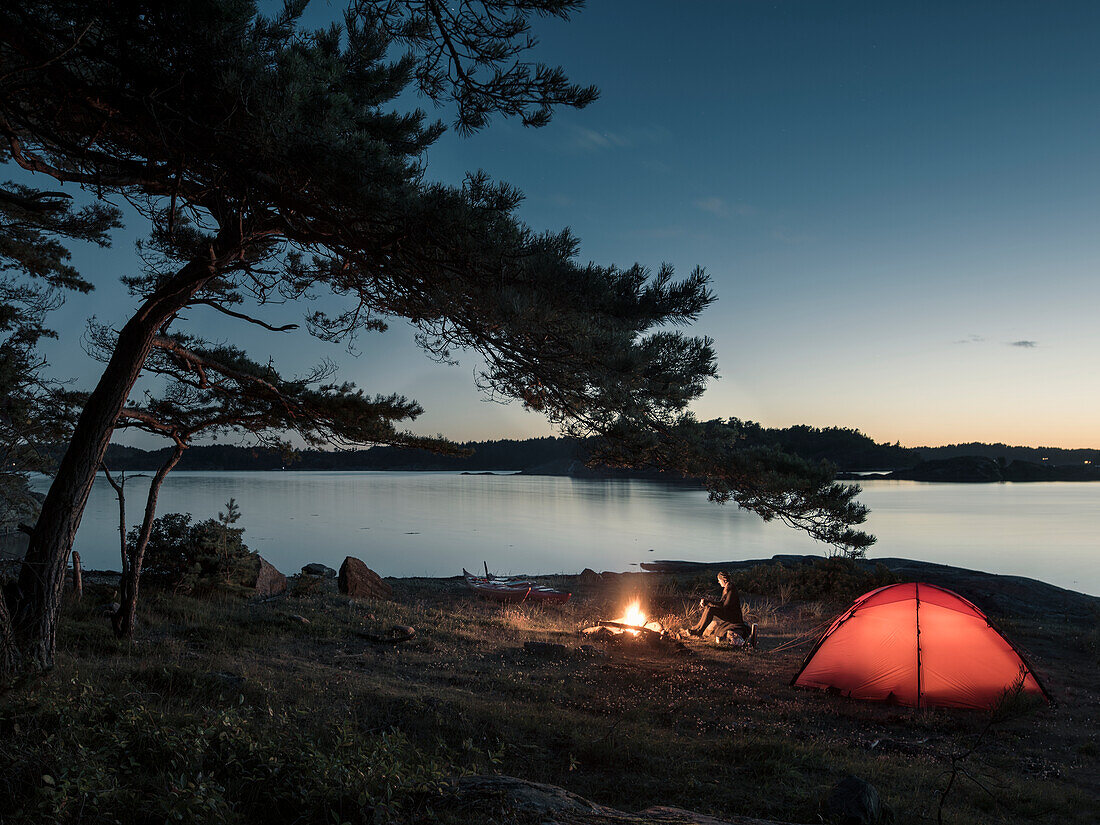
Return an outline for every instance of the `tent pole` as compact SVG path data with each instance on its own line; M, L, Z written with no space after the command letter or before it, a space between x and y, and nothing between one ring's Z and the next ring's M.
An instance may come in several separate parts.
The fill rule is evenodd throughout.
M922 693L922 679L921 648L919 614L920 605L919 592L919 583L914 583L914 596L916 617L915 621L916 625L917 679L917 700L916 705L918 709L921 707Z

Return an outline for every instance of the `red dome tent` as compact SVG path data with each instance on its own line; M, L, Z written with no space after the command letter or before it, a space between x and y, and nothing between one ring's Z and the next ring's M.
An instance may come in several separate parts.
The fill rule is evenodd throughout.
M858 598L849 609L831 624L792 681L791 685L838 691L851 698L894 702L911 707L940 706L983 709L991 706L1023 676L1023 691L1051 699L1021 655L976 606L955 593L930 584L906 583L879 588Z

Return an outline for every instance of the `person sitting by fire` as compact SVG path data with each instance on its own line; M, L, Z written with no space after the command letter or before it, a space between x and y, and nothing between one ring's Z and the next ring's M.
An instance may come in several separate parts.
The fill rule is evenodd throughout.
M757 644L755 623L750 628L744 621L739 595L728 574L724 571L717 574L717 580L722 589L721 597L717 600L705 598L700 600L699 605L703 611L698 623L687 631L690 636L701 637L712 621L716 623L715 635L719 637L727 631L732 631L741 637L750 647L755 649Z

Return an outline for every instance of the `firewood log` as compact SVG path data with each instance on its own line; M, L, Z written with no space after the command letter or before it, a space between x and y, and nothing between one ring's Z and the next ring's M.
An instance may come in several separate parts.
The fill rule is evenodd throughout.
M647 638L661 638L662 634L645 627L631 625L613 621L602 620L598 622L599 626L619 629L638 633L643 635Z

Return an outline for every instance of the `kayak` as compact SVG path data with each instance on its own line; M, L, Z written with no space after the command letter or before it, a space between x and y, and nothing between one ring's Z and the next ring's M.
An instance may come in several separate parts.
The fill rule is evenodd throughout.
M564 604L570 599L571 593L561 591L520 578L488 576L477 576L463 569L463 574L467 585L479 595L483 597L505 602L534 602L554 604Z

